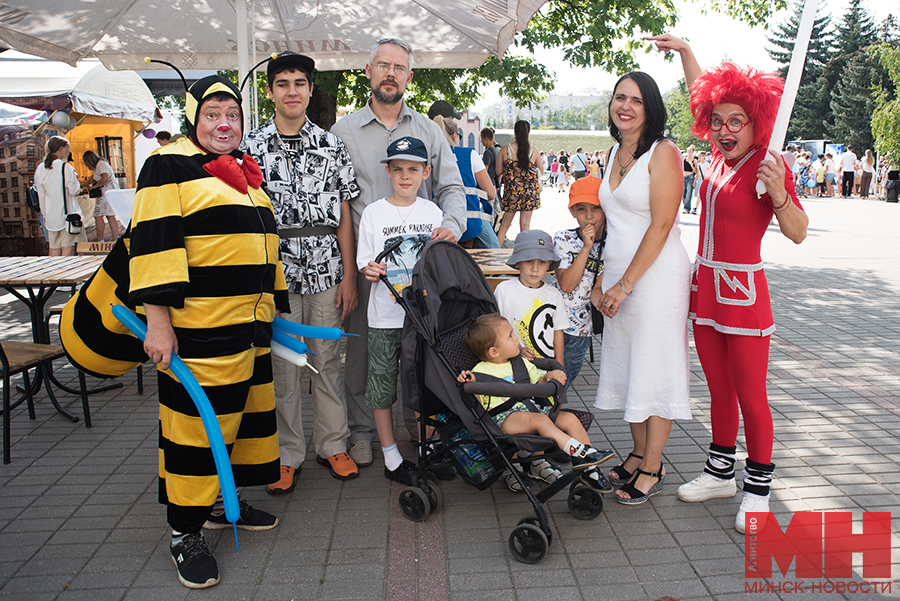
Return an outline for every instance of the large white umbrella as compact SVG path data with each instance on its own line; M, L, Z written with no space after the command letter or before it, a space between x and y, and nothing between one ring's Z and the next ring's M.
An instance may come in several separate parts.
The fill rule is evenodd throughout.
M389 36L408 40L417 52L414 67L458 68L479 66L490 56L502 56L518 31L523 30L544 0L349 0L5 0L0 15L0 42L23 52L75 65L81 59L95 55L110 69L145 69L144 56L166 60L183 69L241 69L251 55L249 39L255 31L255 49L261 55L289 50L312 56L322 71L364 67L372 44L379 38Z

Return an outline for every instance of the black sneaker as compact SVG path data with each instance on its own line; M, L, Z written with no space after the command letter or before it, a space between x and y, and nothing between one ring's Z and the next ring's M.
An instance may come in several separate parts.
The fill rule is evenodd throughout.
M406 486L412 486L414 482L417 468L415 464L405 459L404 459L400 465L393 470L388 470L385 466L384 471L384 476L390 480L395 481Z
M271 529L278 525L278 520L275 516L263 511L252 508L246 501L241 500L239 505L240 511L240 517L236 524L237 528L252 531L261 531ZM225 513L218 515L211 515L205 523L204 527L211 530L228 528L232 525L227 519Z
M582 472L581 481L582 482L594 490L601 493L613 493L613 487L599 469L595 468L590 468Z
M173 561L176 565L180 582L186 587L196 589L211 587L219 582L219 575L216 560L211 554L202 533L189 533L183 535L180 542L170 546Z

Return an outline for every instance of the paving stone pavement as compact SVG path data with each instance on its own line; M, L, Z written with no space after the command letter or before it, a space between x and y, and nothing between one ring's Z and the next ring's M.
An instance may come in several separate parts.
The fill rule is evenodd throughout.
M710 439L708 396L702 371L692 351L691 397L695 420L675 423L665 456L668 473L663 493L639 508L619 505L608 495L602 514L594 521L578 521L569 514L563 494L547 505L553 538L547 557L536 566L517 563L507 550L507 537L517 521L531 512L526 500L499 483L482 493L457 480L441 483L443 507L421 523L404 520L395 501L402 487L383 478L381 456L355 480L339 482L311 460L303 466L294 492L277 498L256 487L242 493L251 504L279 515L280 526L269 532L241 532L238 552L230 530L207 532L223 576L219 586L194 592L179 585L169 554L164 509L157 502L157 413L154 369L144 366L146 392L138 396L133 373L122 379L125 387L91 397L92 429L56 416L43 394L37 401L37 420L29 420L23 407L12 412L12 464L0 467L0 597L19 600L255 599L515 600L698 599L853 599L864 595L832 594L745 593L743 537L732 528L740 497L693 504L678 502L674 490L700 471ZM858 523L864 511L895 511L900 497L900 267L900 207L870 200L809 199L804 202L812 220L808 240L796 247L771 227L763 246L778 329L772 338L768 389L775 422L775 478L771 507L784 529L795 511L852 511ZM594 441L627 455L631 436L620 416L592 409L600 347L595 343L596 362L587 364L572 389L571 404L595 412ZM7 293L0 296L0 340L30 338L24 306ZM533 225L552 232L570 224L563 195L545 191L543 208L535 214ZM698 217L683 215L682 235L689 252L696 248ZM892 515L893 575L900 576L900 522ZM57 361L61 381L75 383L75 371ZM80 399L62 394L61 403L80 414ZM893 581L891 596L900 595L900 581ZM740 436L739 463L747 456Z

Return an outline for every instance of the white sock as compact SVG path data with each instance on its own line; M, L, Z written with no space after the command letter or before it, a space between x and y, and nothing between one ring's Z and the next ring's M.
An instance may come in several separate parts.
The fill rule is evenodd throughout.
M387 447L381 447L384 455L385 466L389 471L393 471L399 467L403 463L403 458L398 449L396 443L395 443Z
M172 531L172 535L171 544L173 546L179 544L182 540L184 534L173 529Z
M567 442L563 450L570 456L575 456L579 457L583 456L587 446L579 442L574 438L570 438Z

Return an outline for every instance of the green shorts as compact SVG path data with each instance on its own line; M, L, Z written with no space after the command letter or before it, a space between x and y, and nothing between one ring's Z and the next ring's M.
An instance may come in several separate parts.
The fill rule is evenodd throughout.
M502 426L503 421L512 413L525 411L526 412L530 411L527 406L520 402L516 402L509 410L499 413L492 418L498 426ZM547 415L553 407L549 405L547 406L539 406L537 407L540 413Z
M399 363L401 348L402 328L390 329L368 328L368 367L366 387L366 406L375 409L388 409L397 401L397 381L399 374Z

